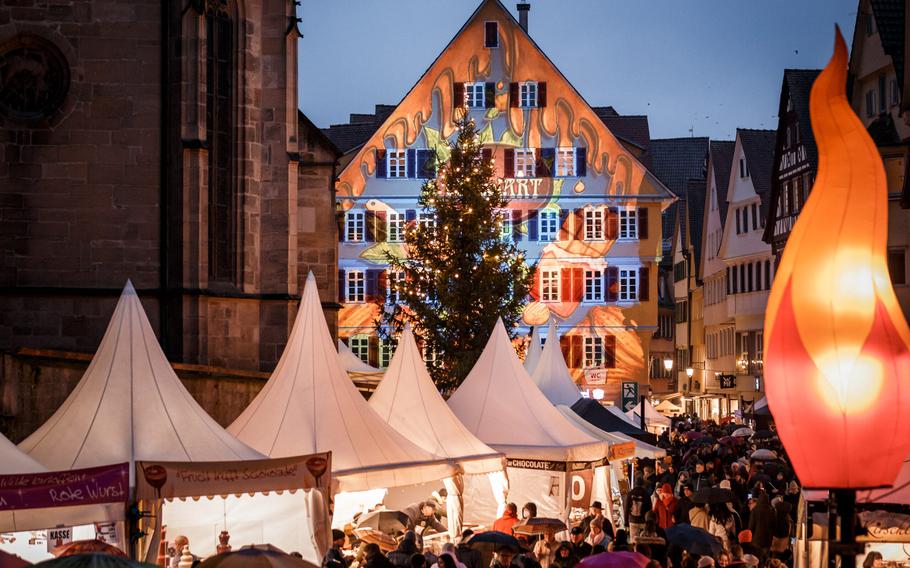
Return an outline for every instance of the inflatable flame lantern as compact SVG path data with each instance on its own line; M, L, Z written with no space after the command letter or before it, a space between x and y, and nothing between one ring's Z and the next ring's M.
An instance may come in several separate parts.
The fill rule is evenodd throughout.
M849 105L845 93L847 65L847 49L838 28L833 57L813 85L810 101L811 120L819 152L818 174L810 196L788 240L770 294L766 313L764 344L767 399L781 439L805 488L853 489L892 486L902 462L910 452L910 334L890 282L886 260L888 204L885 172L878 150Z

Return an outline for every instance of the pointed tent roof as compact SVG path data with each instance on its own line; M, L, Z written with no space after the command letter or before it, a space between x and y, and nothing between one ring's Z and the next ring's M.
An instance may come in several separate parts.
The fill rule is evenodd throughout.
M161 349L132 284L127 281L100 345L82 379L54 415L18 446L50 470L66 470L142 460L171 461L218 461L260 459L264 457L229 434L195 401L176 375Z
M569 406L563 405L557 405L557 409L568 419L581 429L587 432L596 438L601 439L611 444L620 444L631 442L635 444L635 457L644 458L659 458L666 455L666 451L658 447L624 434L617 432L610 432L600 429L583 418L573 411Z
M572 406L581 396L579 390L572 379L559 345L557 328L555 322L551 321L549 325L547 340L539 361L531 376L532 380L540 389L550 402L556 405Z
M0 475L47 472L48 469L24 452L11 442L4 436L0 433Z
M533 374L534 371L540 359L542 351L540 340L540 326L535 326L531 335L524 362L524 367L529 374Z
M612 412L606 407L595 400L589 399L580 399L570 407L571 409L584 419L598 428L607 432L624 434L639 439L645 439L651 437L651 435L633 425L626 419L621 418Z
M241 440L273 458L332 451L332 472L340 481L342 491L355 491L381 487L390 487L438 480L451 474L452 468L448 461L419 447L397 432L373 411L342 368L322 311L314 276L309 273L291 335L277 366L265 387L228 429Z
M462 384L447 402L465 426L484 442L512 458L537 459L559 461L591 461L603 458L608 449L603 442L582 431L560 414L529 377L517 356L502 321L498 320L489 340L477 362Z
M646 413L645 417L647 426L655 425L653 426L669 427L671 424L671 420L667 417L657 411L649 401L645 400L645 407ZM640 424L641 410L642 403L640 401L634 408L625 414L632 420L637 420L637 423Z
M405 328L398 340L398 345L383 379L369 401L369 405L390 425L410 440L429 452L461 462L466 473L477 474L503 470L503 456L482 442L461 423L443 399L428 373L410 327Z
M364 362L340 339L337 342L338 357L340 363L344 370L350 373L359 373L382 374L382 371Z

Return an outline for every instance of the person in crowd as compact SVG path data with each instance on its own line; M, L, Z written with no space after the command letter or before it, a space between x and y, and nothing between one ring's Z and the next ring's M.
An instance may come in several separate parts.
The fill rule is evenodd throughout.
M758 553L758 559L767 558L772 542L773 536L774 514L768 496L763 490L755 496L754 506L750 512L749 527L748 527L752 534L752 543Z
M666 529L672 526L676 523L676 512L678 505L678 501L673 494L672 487L669 483L664 483L660 488L654 504L654 512L656 516L657 525L662 529Z
M687 483L683 483L681 490L681 497L678 499L675 514L675 520L676 524L690 524L690 511L693 505L691 499L694 494L691 484Z
M514 551L510 546L504 545L498 548L495 553L490 565L490 568L521 568L518 564L514 563Z
M715 568L715 563L713 558L709 556L701 556L697 563L697 568Z
M425 555L421 553L416 553L411 556L410 561L410 568L427 568L427 560Z
M863 562L863 568L883 568L884 564L883 557L881 552L875 551L870 551L866 556Z
M705 504L696 503L698 504L693 504L689 511L689 524L707 531L709 527L709 517Z
M412 530L407 530L395 550L388 553L388 559L391 564L397 568L407 568L410 563L410 559L413 554L420 552L420 549L417 544L417 536L416 532Z
M448 552L443 552L437 559L437 568L458 568L458 564L455 559L455 557L452 553Z
M695 492L702 488L710 486L710 478L705 469L705 463L699 459L695 465L694 474L689 478Z
M739 544L733 542L729 550L730 558L727 567L730 568L745 568L745 563L743 559L745 553L743 547Z
M667 544L665 530L657 523L657 515L655 511L649 511L645 516L645 521L644 526L637 536L632 539L637 549L638 545L647 545L649 549L648 557L659 561L664 564L666 563Z
M783 559L789 559L790 547L790 537L792 524L790 514L790 504L784 500L783 496L777 496L771 501L773 517L772 530L772 540L770 551L773 557Z
M527 502L522 508L522 519L525 520L537 517L537 507L536 503L532 502Z
M523 549L517 554L513 560L513 562L522 568L542 568L534 554L533 551L529 550L527 539L519 537L523 545Z
M447 527L442 524L437 517L437 505L435 501L431 499L410 505L401 511L409 518L408 529L424 534L431 532L443 532L447 531Z
M738 539L739 545L731 545L732 547L739 546L743 552L743 554L750 554L758 556L759 552L752 543L752 532L746 528L738 534ZM739 559L742 560L742 554Z
M559 545L555 538L555 533L549 532L535 542L533 550L534 556L540 564L541 568L549 568L556 555L556 550Z
M461 539L456 549L456 554L459 560L468 568L482 568L482 557L480 551L473 549L469 541L471 536L474 534L472 530L468 529L463 531Z
M580 526L576 526L571 529L570 534L570 539L574 555L579 561L591 555L593 548L586 540L585 530Z
M603 530L603 523L601 519L593 519L590 525L590 531L586 541L592 548L592 554L597 554L604 551L611 540L608 538Z
M725 550L717 555L717 565L722 568L725 568L730 565L730 554Z
M604 533L612 539L614 536L614 529L612 523L603 514L603 507L601 501L593 501L589 509L589 514L582 519L581 524L585 537L587 537L590 531L590 522L596 518L603 520L602 523Z
M620 529L616 531L615 539L611 541L607 549L612 552L629 551L631 550L629 542L629 534L626 530ZM598 553L595 549L594 554Z
M646 487L642 477L637 477L633 488L628 493L625 506L625 516L628 521L629 537L634 538L643 527L645 514L652 509L651 497Z
M189 540L187 536L183 535L178 535L173 542L173 552L170 559L170 568L177 568L181 560L184 549L189 546ZM196 563L198 557L190 552L190 553Z
M492 530L506 533L507 534L512 534L512 527L519 522L517 514L517 505L514 503L507 503L502 516L494 521Z
M374 543L369 543L364 546L363 550L365 563L364 564L364 568L393 568L393 566L386 556L382 554L380 547Z
M345 533L337 529L332 529L332 545L323 558L322 566L325 568L346 568L347 564L342 551L345 541Z
M562 541L556 549L553 561L551 565L552 568L574 568L579 561L579 559L575 556L573 545L568 541Z
M726 503L717 503L709 505L708 512L708 532L721 540L724 549L729 550L731 543L731 536L736 534L735 529L736 528L733 516Z

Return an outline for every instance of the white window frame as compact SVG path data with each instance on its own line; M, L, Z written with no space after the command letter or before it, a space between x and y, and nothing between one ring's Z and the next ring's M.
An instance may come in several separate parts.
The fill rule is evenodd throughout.
M403 149L391 149L386 151L386 158L387 162L386 177L392 179L404 179L408 177L407 166L407 150Z
M364 363L369 364L369 335L354 335L349 338L348 342L350 350Z
M434 213L419 213L417 220L418 224L429 230L434 229L436 225L436 217Z
M498 212L500 223L500 239L503 241L510 241L513 236L513 227L512 214L510 209L500 209Z
M601 269L584 269L584 302L604 302L604 271Z
M365 239L365 211L360 210L358 211L350 211L346 212L345 232L345 242L363 242Z
M546 209L541 211L538 217L538 240L544 242L551 242L557 240L559 228L559 211L551 209Z
M356 269L345 270L345 299L346 303L364 303L366 294L366 276L364 270Z
M577 171L576 156L576 151L575 147L558 147L556 150L556 177L575 177Z
M540 291L539 296L541 302L550 303L559 302L561 297L561 276L559 268L545 268L540 270Z
M519 106L522 108L534 108L538 107L538 83L535 81L527 81L519 84Z
M639 276L639 267L628 267L620 266L618 269L618 289L617 302L630 302L638 300L638 296L639 284L638 280Z
M469 82L464 84L464 104L467 109L476 109L485 108L486 104L485 98L486 86L484 82Z
M605 237L605 229L604 208L586 208L584 211L584 240L589 241L602 241Z
M406 226L405 213L389 211L387 214L387 233L387 242L392 243L402 243L405 239L405 228Z
M618 212L619 229L618 240L638 240L638 213L637 209L625 209L621 208Z
M605 355L603 341L602 337L595 335L585 335L583 341L583 367L587 369L594 368L599 368L603 366L605 361Z
M386 277L386 297L388 302L394 304L402 303L403 290L397 290L393 287L404 283L405 279L404 271L398 270L388 270Z
M381 340L379 344L379 358L378 362L379 368L386 369L389 365L393 354L393 350L388 340Z
M519 148L514 150L514 170L516 178L532 178L536 177L536 154L534 148Z

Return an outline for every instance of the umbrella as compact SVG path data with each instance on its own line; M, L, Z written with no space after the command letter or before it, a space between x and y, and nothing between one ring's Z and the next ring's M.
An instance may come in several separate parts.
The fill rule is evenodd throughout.
M120 549L116 547L97 539L90 539L86 540L79 540L64 544L54 549L53 554L57 557L64 557L79 554L96 552L118 556L122 558L129 558L127 554Z
M542 517L531 517L523 520L512 527L513 532L516 534L530 535L553 534L567 530L565 523L559 519Z
M686 524L679 524L666 529L667 539L669 544L677 546L693 554L712 556L716 557L723 550L723 546L720 540L703 529Z
M708 435L704 432L698 431L689 431L685 433L686 438L691 441L699 439Z
M731 436L725 436L718 439L717 442L723 445L734 445L738 444L738 438Z
M155 565L137 562L118 556L95 552L90 553L83 553L47 560L34 565L41 568L157 568Z
M691 500L694 503L714 504L721 503L732 502L736 499L734 493L730 490L719 487L705 487L699 489L693 496Z
M510 546L515 552L523 549L522 545L514 536L498 531L487 531L479 533L474 533L467 542L473 547L477 545L486 545L494 550L498 549L501 546Z
M742 427L735 430L732 434L733 437L743 437L743 438L752 436L756 433L753 430L747 427Z
M767 430L761 430L756 432L752 435L752 439L755 440L770 439L776 437L773 433Z
M645 556L637 552L620 551L622 552L605 552L584 558L578 565L584 568L644 568L649 563L649 559Z
M32 565L29 562L15 555L0 550L0 567L5 568L24 568Z
M785 478L789 477L791 472L787 466L781 463L777 462L770 462L762 464L762 471L772 478L775 478L779 472L783 474Z
M367 528L354 529L354 533L362 542L376 544L383 550L387 551L396 550L398 542L391 536L383 532Z
M690 444L694 446L706 445L710 445L714 442L713 438L707 436L703 436L690 441Z
M766 449L759 449L755 451L750 456L752 460L765 460L767 461L776 460L778 456L774 451Z
M357 528L368 528L392 535L397 533L406 531L410 521L409 517L401 511L391 510L379 510L365 514L357 520Z
M235 551L225 552L208 558L201 563L199 568L316 568L315 564L276 550L248 547Z

